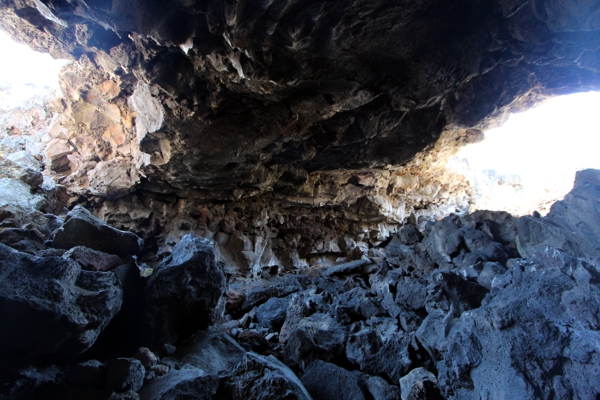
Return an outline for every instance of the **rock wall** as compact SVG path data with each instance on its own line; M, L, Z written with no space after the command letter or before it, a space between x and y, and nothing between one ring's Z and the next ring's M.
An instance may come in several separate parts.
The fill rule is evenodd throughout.
M373 243L369 253L356 260L339 259L330 264L312 263L292 274L275 270L248 280L231 274L231 265L217 255L220 243L188 233L152 271L137 258L144 250L143 240L132 233L112 228L79 205L52 224L3 229L0 233L0 274L4 277L0 286L0 395L7 398L169 399L186 397L214 399L354 398L358 399L469 398L595 398L600 392L596 377L600 368L597 332L600 323L598 241L593 232L598 232L600 170L580 171L571 194L555 204L547 217L513 217L505 212L479 211L465 216L451 215L436 222L402 226L389 241ZM232 256L248 257L248 250L230 249Z
M397 2L393 1L239 1L1 0L0 27L33 48L75 61L61 71L62 96L47 103L43 112L23 109L2 114L0 182L0 395L7 398L169 399L186 397L235 399L312 398L593 398L598 396L598 353L598 170L579 173L573 192L544 219L481 211L467 215L473 191L464 177L446 169L447 160L460 146L481 140L483 129L502 122L510 111L525 109L550 96L599 88L600 9L597 3L550 0Z
M486 128L503 120L509 111L527 108L548 96L598 88L598 10L596 4L553 1L432 2L413 4L384 1L356 1L343 7L329 2L279 1L265 4L251 0L224 3L220 1L117 2L38 0L4 0L0 26L18 40L59 57L77 60L63 72L64 110L69 117L66 136L54 143L57 161L54 168L73 194L115 199L138 189L215 200L237 200L270 191L293 196L310 196L315 204L324 204L332 196L313 187L320 182L337 201L349 180L365 187L360 177L376 168L375 178L397 187L388 172L405 165L444 136L465 137L465 130Z

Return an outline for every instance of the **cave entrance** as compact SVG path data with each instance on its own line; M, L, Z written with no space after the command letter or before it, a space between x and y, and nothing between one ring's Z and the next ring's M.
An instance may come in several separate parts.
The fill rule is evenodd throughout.
M458 153L454 161L477 189L477 195L473 205L478 209L506 210L514 215L523 215L538 211L545 216L554 201L562 199L571 189L576 171L588 168L600 168L600 92L586 92L552 98L540 105L525 112L511 115L508 121L502 126L485 133L486 139L479 143L467 146Z
M0 60L0 111L18 108L42 107L47 99L59 88L58 75L61 68L69 62L65 60L55 60L48 54L33 51L27 45L16 43L6 33L0 30L0 47L3 56Z

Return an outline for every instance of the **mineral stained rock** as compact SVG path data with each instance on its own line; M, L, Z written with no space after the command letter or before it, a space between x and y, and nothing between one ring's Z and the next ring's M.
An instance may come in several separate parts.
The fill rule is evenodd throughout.
M136 192L225 200L234 200L270 191L307 204L341 203L340 193L354 190L354 200L362 196L388 196L396 209L402 204L415 211L411 201L421 197L403 190L415 171L422 179L411 187L426 194L420 199L434 208L444 202L449 206L465 194L444 184L465 185L458 181L441 179L423 163L414 163L415 170L397 170L440 140L449 149L482 139L481 130L506 118L509 111L528 108L550 96L599 88L598 55L598 5L594 2L529 1L433 1L412 3L387 0L353 0L347 4L305 0L264 2L253 0L225 3L219 1L109 2L37 0L7 0L1 4L0 26L13 37L35 49L76 61L62 72L64 122L60 135L52 131L53 144L47 147L46 162L72 194L114 199Z

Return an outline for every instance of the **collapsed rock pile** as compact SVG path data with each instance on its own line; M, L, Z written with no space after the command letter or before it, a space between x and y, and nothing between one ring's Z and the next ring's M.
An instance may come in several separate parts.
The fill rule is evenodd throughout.
M144 243L132 233L116 230L77 206L59 227L40 229L5 228L0 234L0 305L1 395L6 398L175 399L279 399L556 398L595 398L600 392L600 349L597 342L600 325L600 279L598 234L600 171L580 171L572 192L554 205L549 216L515 218L504 212L479 211L463 217L452 215L439 221L403 226L390 240L381 242L379 257L367 257L330 266L319 265L258 280L227 278L213 241L190 234L184 237L148 278L141 275L136 257Z

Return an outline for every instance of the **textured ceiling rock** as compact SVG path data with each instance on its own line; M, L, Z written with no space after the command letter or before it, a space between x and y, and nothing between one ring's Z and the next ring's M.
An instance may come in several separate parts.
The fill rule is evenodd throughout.
M54 56L76 59L79 63L63 72L66 109L72 117L71 141L76 147L71 175L73 192L115 198L138 187L161 192L193 191L206 198L236 199L271 189L296 191L319 171L379 168L404 165L437 140L443 132L486 126L504 118L507 111L529 107L547 96L599 88L600 9L598 3L553 0L441 1L414 2L377 0L344 3L306 0L238 1L3 0L0 26L14 37ZM110 172L91 172L112 159L119 174L124 176L113 190L100 190L97 185L111 186Z

